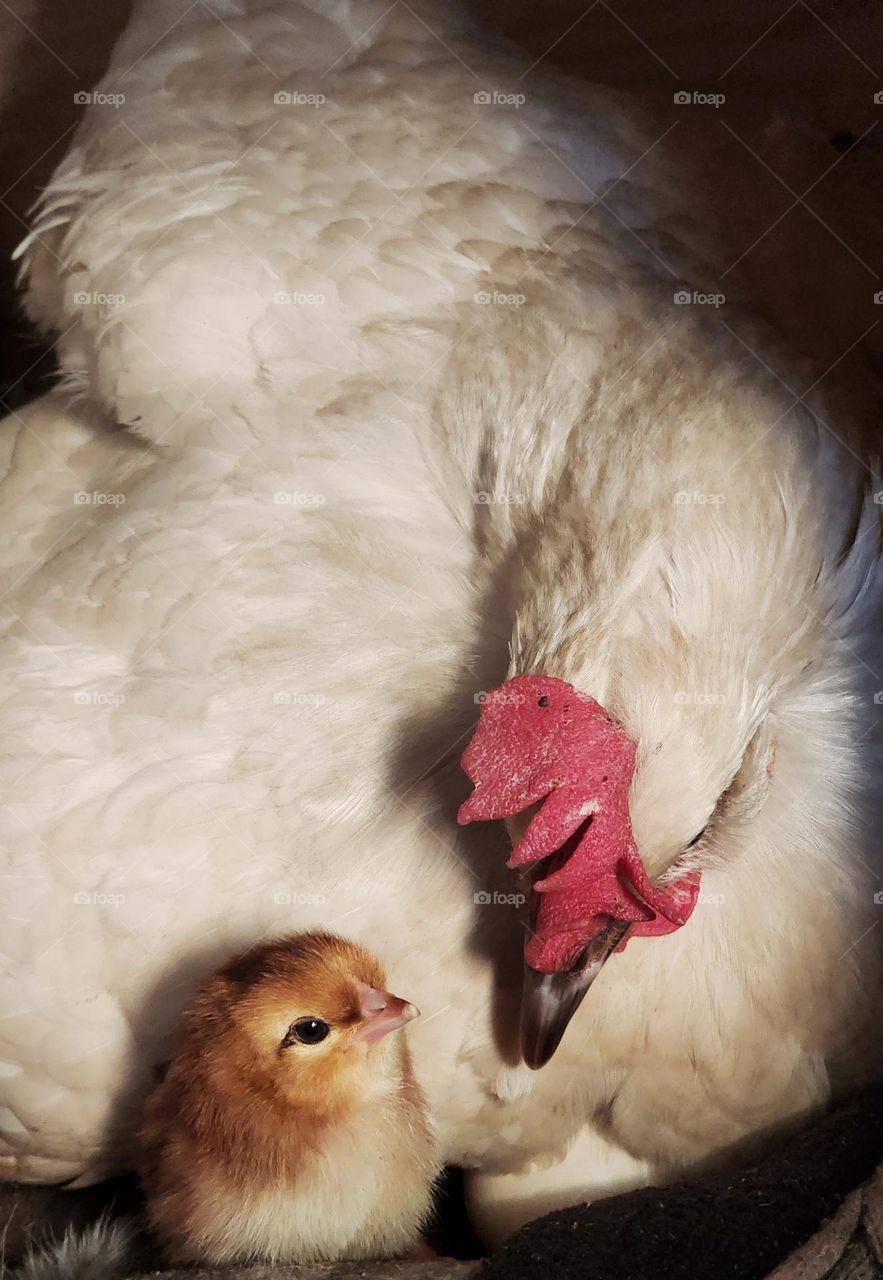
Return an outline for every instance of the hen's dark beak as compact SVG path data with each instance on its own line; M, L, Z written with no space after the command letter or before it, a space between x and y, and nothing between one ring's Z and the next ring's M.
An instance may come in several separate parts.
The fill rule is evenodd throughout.
M590 941L577 962L571 969L561 973L541 974L525 963L522 994L520 1036L522 1057L527 1066L535 1070L544 1066L556 1051L572 1017L609 956L621 940L629 926L621 921L613 920Z

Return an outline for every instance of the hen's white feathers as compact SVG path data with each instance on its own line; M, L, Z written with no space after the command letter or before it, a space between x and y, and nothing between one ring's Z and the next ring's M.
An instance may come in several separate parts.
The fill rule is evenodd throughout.
M703 288L701 209L656 154L619 99L532 74L518 89L519 62L472 35L445 6L257 3L194 6L171 31L172 5L143 5L101 88L126 94L121 107L94 105L48 192L25 258L31 314L59 332L63 369L132 430L115 432L47 397L2 437L7 690L2 711L5 783L17 788L1 819L14 917L5 934L2 1139L9 1176L91 1178L118 1162L130 1110L193 982L215 959L266 933L323 924L367 941L425 1013L411 1040L446 1158L501 1173L556 1159L584 1124L656 1172L717 1153L810 1108L874 1071L879 968L880 615L879 522L865 467L764 367L776 358L758 330L756 362L714 314L672 302L680 279ZM501 834L453 825L466 784L455 763L475 719L477 694L519 669L569 678L620 717L641 746L632 822L649 870L664 875L702 827L703 896L687 928L666 938L637 940L605 967L550 1065L518 1089L498 1086L513 1049L495 1038L516 1016L522 931L511 907L475 904L478 890L511 892ZM604 1170L586 1167L585 1193L604 1187Z

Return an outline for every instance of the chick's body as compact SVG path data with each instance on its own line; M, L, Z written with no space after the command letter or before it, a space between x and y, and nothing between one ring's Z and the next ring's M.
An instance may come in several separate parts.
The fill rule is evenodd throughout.
M203 984L182 1020L177 1044L166 1075L147 1100L141 1134L141 1172L150 1222L171 1262L220 1264L249 1259L304 1262L401 1254L414 1247L430 1203L437 1160L424 1097L415 1079L404 1035L395 1033L418 1011L386 991L381 965L363 948L326 933L308 933L257 947L235 958Z

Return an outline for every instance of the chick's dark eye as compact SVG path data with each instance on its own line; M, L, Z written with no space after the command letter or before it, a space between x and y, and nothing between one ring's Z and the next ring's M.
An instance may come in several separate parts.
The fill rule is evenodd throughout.
M283 1042L286 1046L296 1042L306 1045L316 1045L322 1042L328 1035L330 1031L329 1025L320 1019L310 1018L303 1018L292 1024Z

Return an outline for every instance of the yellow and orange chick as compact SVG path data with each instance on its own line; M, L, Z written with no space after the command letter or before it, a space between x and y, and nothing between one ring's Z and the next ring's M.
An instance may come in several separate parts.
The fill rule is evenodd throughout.
M141 1132L141 1176L150 1224L171 1263L223 1264L249 1260L296 1263L401 1255L419 1247L421 1224L430 1207L437 1160L425 1099L414 1077L402 1027L419 1013L414 1006L387 992L383 967L364 947L323 932L311 932L260 945L232 959L204 982L183 1016L168 1072L147 1100Z

